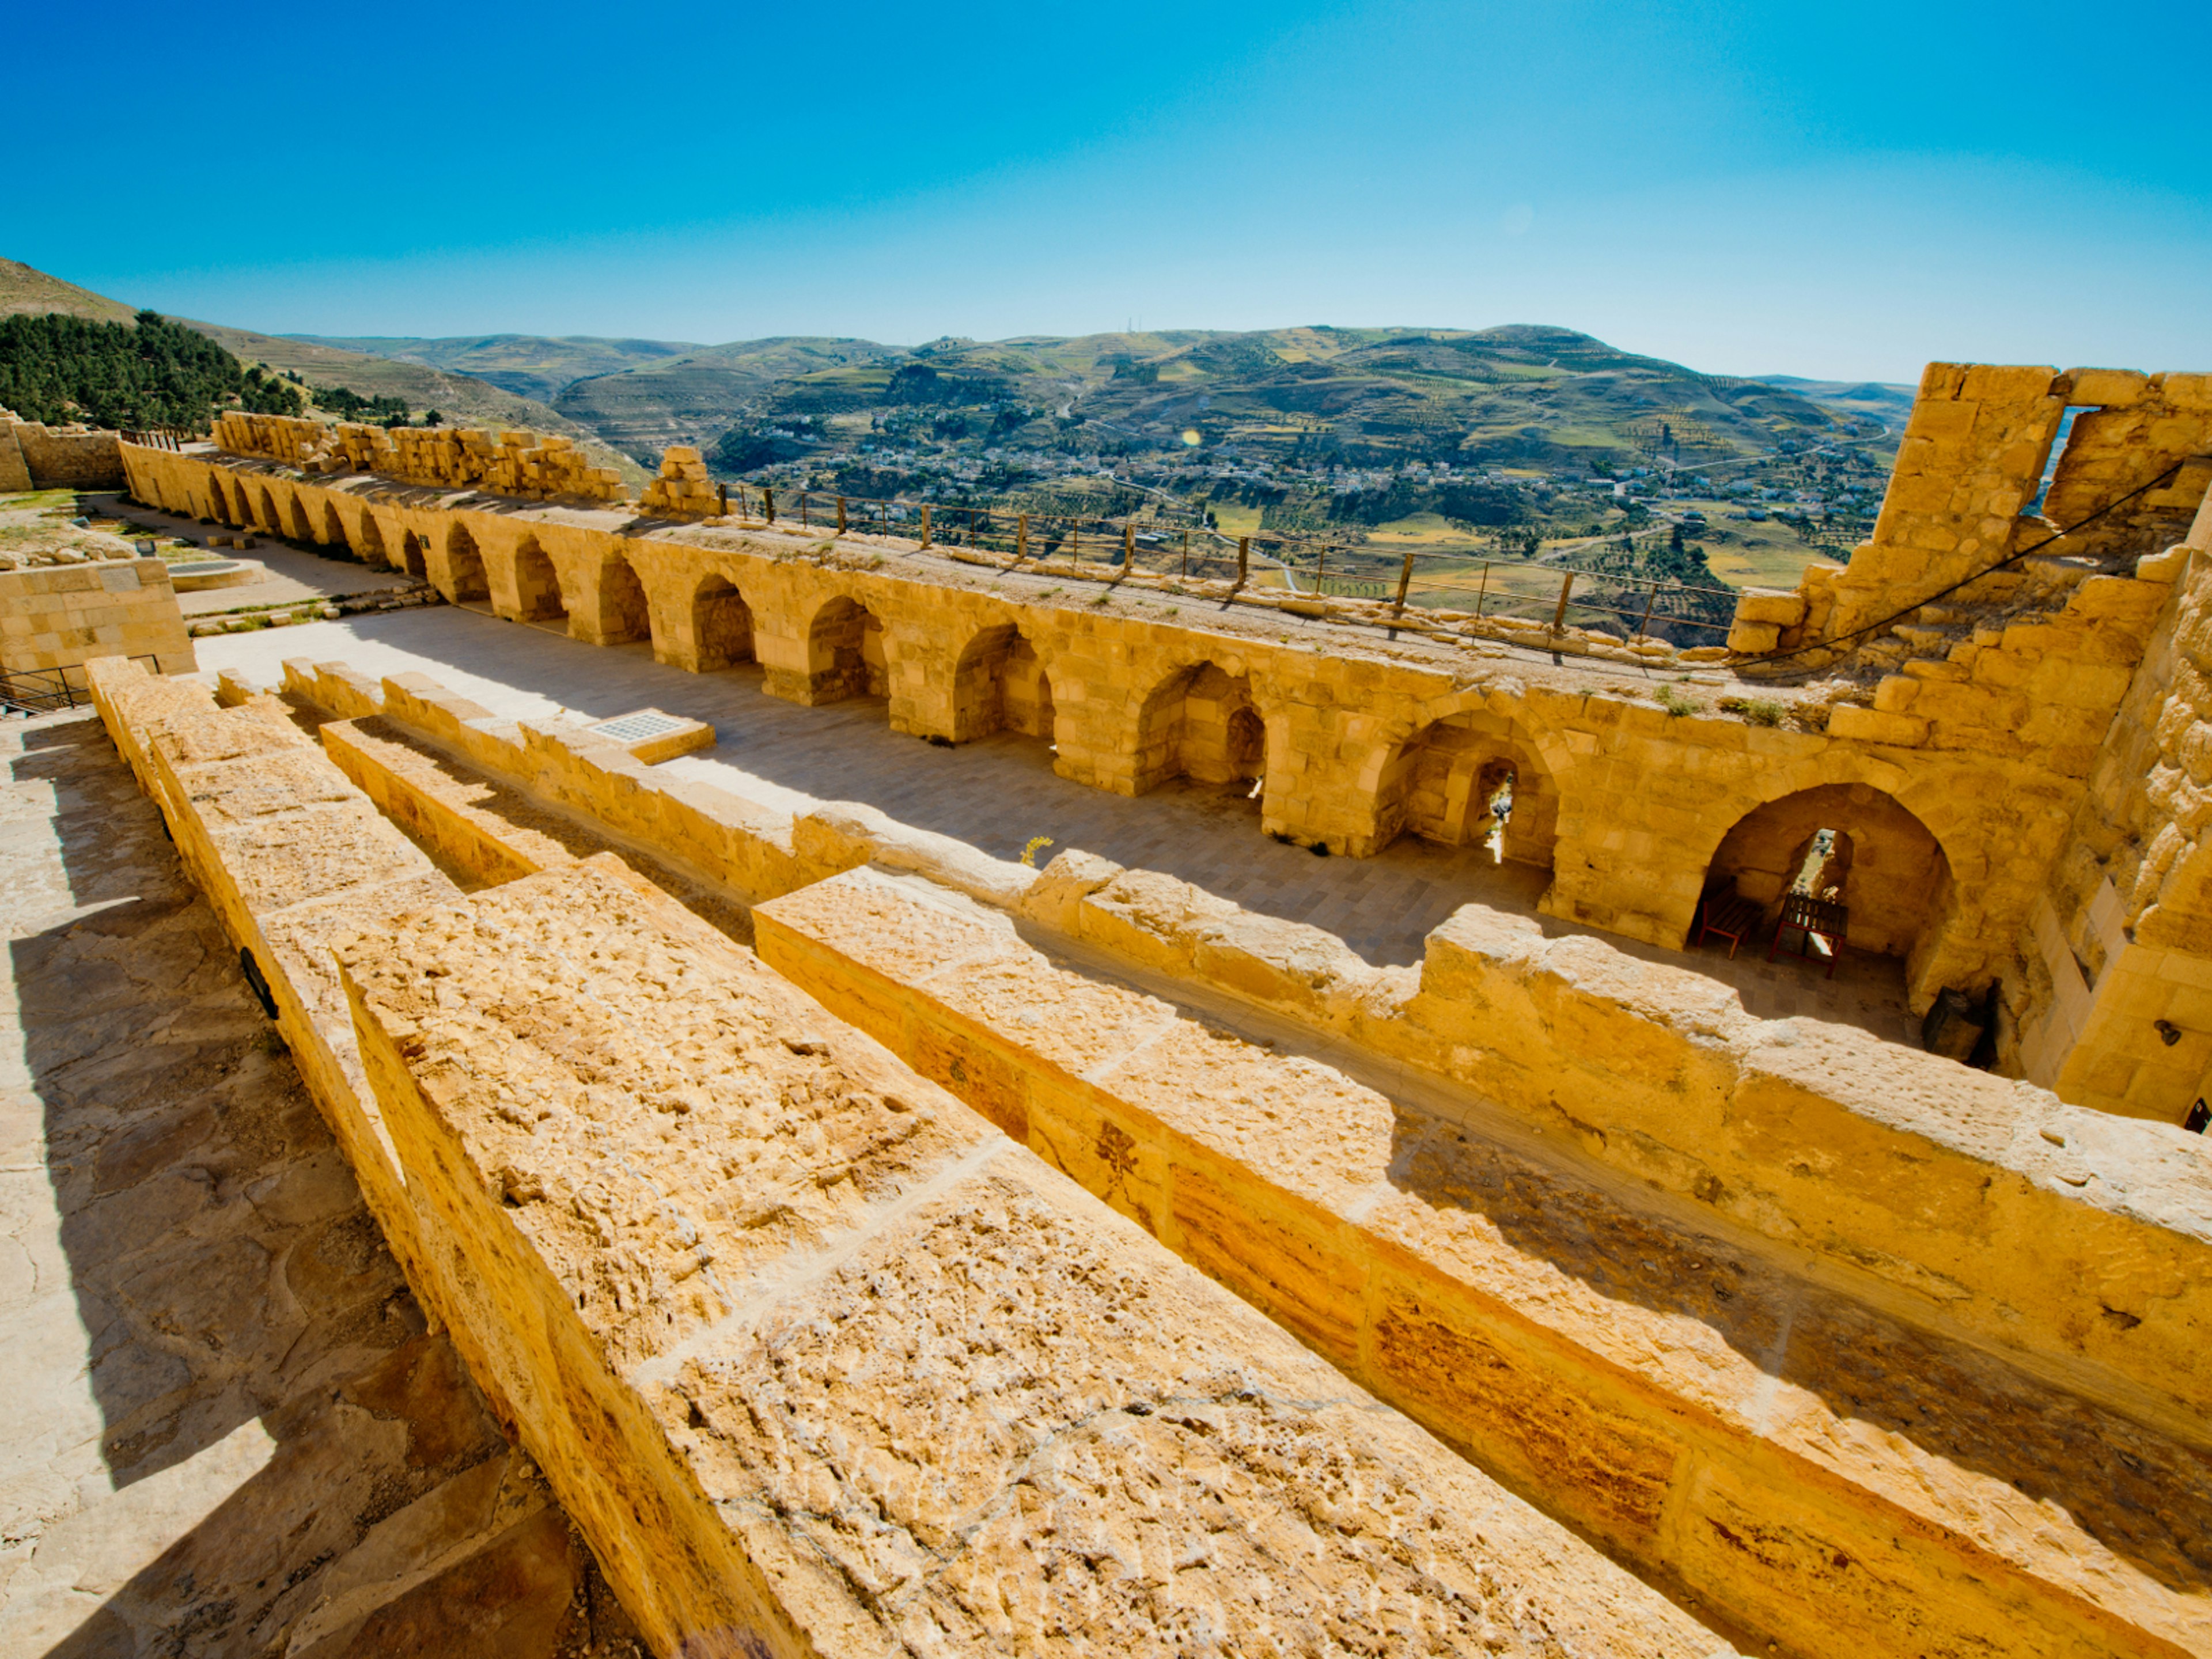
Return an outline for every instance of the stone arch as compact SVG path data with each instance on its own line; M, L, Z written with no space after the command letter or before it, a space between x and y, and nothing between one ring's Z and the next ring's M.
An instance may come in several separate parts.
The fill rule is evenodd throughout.
M422 542L414 531L408 530L404 532L401 544L401 567L409 575L423 580L428 580L427 562Z
M1405 833L1451 847L1490 842L1498 857L1548 870L1553 864L1561 799L1559 783L1533 735L1518 721L1475 705L1434 719L1384 751L1371 787L1377 850Z
M356 546L364 558L380 563L389 563L389 558L379 525L374 514L365 507L361 512L359 519L359 538Z
M283 524L271 489L264 484L260 491L259 506L260 527L272 536L282 537L285 534Z
M209 500L209 516L220 524L228 526L235 523L234 511L221 475L210 470L208 477Z
M1763 927L1772 927L1786 891L1810 878L1822 887L1835 884L1850 912L1847 941L1856 949L1910 959L1948 909L1954 877L1949 859L1936 835L1893 794L1867 782L1841 782L1800 788L1744 811L1721 838L1707 866L1704 891L1733 891L1764 907ZM1819 838L1824 830L1834 837L1832 845L1821 847Z
M692 594L690 623L698 672L711 672L755 660L754 622L751 610L737 587L721 574L710 572L702 577Z
M482 554L466 525L457 517L449 524L446 538L445 558L449 598L453 603L489 602L490 592L488 574Z
M609 553L599 566L597 585L598 614L597 642L605 645L651 639L650 608L642 582L629 560L619 553Z
M533 536L526 536L515 550L514 563L519 619L526 623L558 623L566 627L569 611L556 566Z
M1054 742L1055 708L1049 674L1041 656L1014 623L993 624L980 630L963 649L956 664L953 690L954 741L969 741L1003 729Z
M327 501L324 504L323 532L319 538L322 544L350 550L351 544L346 534L343 520L335 502Z
M312 545L317 539L312 518L305 497L295 490L289 497L292 538Z
M1140 706L1137 715L1133 779L1134 792L1140 794L1176 776L1188 776L1201 783L1253 783L1265 777L1266 726L1260 722L1257 751L1252 748L1252 724L1238 718L1248 712L1258 721L1249 673L1231 674L1208 659L1177 669L1157 684Z
M833 596L817 609L807 635L808 702L817 704L857 696L886 697L889 693L888 653L881 623L873 614L849 597Z

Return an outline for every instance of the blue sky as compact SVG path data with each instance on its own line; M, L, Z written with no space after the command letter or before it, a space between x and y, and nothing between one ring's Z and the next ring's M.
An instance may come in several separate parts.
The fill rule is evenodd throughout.
M136 304L273 331L434 335L509 331L720 340L792 332L894 340L1149 327L1557 323L1712 371L1910 380L1930 356L2212 369L2212 103L2199 85L2212 58L2212 6L1908 3L1393 4L817 5L173 7L122 0L91 46L70 8L24 8L12 25L20 61L52 67L10 83L11 184L0 200L0 252Z

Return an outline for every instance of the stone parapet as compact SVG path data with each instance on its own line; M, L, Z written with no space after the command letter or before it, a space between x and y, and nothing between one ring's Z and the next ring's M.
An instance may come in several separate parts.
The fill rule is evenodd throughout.
M754 921L763 957L1340 1366L1607 1548L1796 1652L2200 1650L2212 1638L2194 1571L2177 1581L2165 1565L2199 1511L2212 1518L2212 1459L2115 1407L1899 1318L1887 1294L1864 1301L1683 1214L1516 1152L1425 1095L1329 1062L1330 1053L1254 1042L1147 995L1054 963L999 916L927 884L863 869L759 907ZM2155 1443L2154 1480L2177 1531L2123 1541L2107 1504ZM1879 1160L1901 1212L1945 1204L1862 1133L1856 1146L1816 1133L1785 1156ZM1594 1004L1575 1032L1585 1048L1664 1066L1656 1029L1608 1028ZM2161 1390L2193 1404L2203 1393L2170 1326ZM1612 1079L1550 1108L1553 1128L1600 1133L1573 1118ZM1818 1063L1794 1063L1764 1085L1817 1094ZM2194 1237L2168 1249L2170 1289L2204 1254ZM1310 952L1282 965L1286 978L1336 974ZM2018 1435L2001 1451L1983 1432L2000 1421ZM1487 1041L1510 1041L1504 1022L1482 1021ZM2028 1481L2045 1502L2014 1512ZM2053 1205L2039 1218L2048 1231L2068 1224Z

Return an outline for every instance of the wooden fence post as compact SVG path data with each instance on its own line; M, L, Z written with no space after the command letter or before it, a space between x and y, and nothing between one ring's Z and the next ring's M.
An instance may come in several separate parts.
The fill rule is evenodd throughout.
M1248 536L1239 538L1236 586L1241 587L1247 580L1249 567L1249 557L1251 538Z
M1561 631L1565 624L1565 618L1576 573L1570 569L1565 574L1551 630L1555 635Z
M727 517L729 509L729 493L726 481L718 484L718 516Z
M1017 546L1015 556L1018 562L1027 557L1027 525L1028 514L1024 511L1018 515Z
M1401 615L1406 605L1414 560L1414 550L1409 547L1407 550L1402 562L1395 603L1395 611Z
M1125 575L1133 568L1133 526L1132 521L1125 521L1123 528L1121 566Z
M764 519L767 524L773 526L775 521L775 511L772 490L769 486L763 486L763 490Z
M1187 579L1189 573L1189 532L1187 526L1182 532L1182 576Z
M926 550L933 545L932 538L931 507L927 503L921 507L921 547Z
M837 533L841 536L847 532L847 505L846 499L842 494L836 497L836 525Z

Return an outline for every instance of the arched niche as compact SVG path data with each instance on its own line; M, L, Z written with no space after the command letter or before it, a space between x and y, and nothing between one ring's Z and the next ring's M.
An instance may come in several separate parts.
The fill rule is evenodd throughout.
M705 673L755 660L753 612L738 588L722 574L710 572L701 580L692 596L690 622L698 670Z
M643 585L629 562L619 554L607 556L599 568L599 641L603 645L650 639L651 631L650 610Z
M1210 784L1257 784L1266 775L1266 728L1253 702L1249 675L1231 675L1208 660L1176 670L1158 684L1139 707L1136 723L1133 776L1136 793L1142 793L1180 775Z
M969 741L1003 729L1053 742L1056 711L1049 677L1034 647L1012 623L983 628L965 646L956 665L954 685L954 740Z
M343 520L335 502L326 501L324 507L323 520L323 533L319 539L325 545L350 550L351 545L344 528Z
M445 553L447 576L451 586L450 598L454 603L489 601L489 577L482 554L466 525L457 519L447 528Z
M1390 752L1382 769L1376 800L1376 848L1409 834L1443 845L1486 847L1493 857L1546 870L1553 868L1559 805L1559 788L1529 732L1509 718L1479 709L1455 713L1425 725Z
M358 517L359 538L356 546L364 559L388 564L389 561L386 545L374 514L364 507Z
M1723 837L1708 867L1703 890L1708 895L1732 891L1763 907L1762 926L1771 928L1785 894L1795 889L1822 896L1831 887L1850 912L1847 943L1857 949L1908 959L1931 923L1947 910L1951 882L1949 862L1936 838L1916 815L1886 792L1863 782L1814 787L1784 796L1745 813Z
M515 579L520 619L526 623L550 623L567 625L569 610L554 563L533 536L526 536L515 551Z
M809 628L808 644L811 700L817 704L854 696L889 696L888 659L881 623L873 614L848 597L838 596L825 602L816 612Z
M422 542L416 533L410 530L404 533L401 546L401 566L410 576L427 580L428 573L426 558Z

